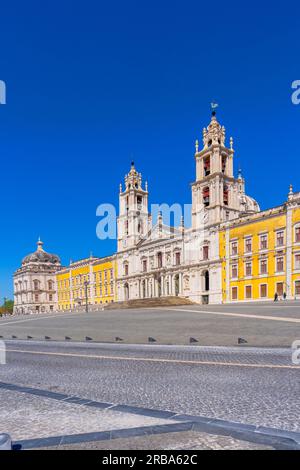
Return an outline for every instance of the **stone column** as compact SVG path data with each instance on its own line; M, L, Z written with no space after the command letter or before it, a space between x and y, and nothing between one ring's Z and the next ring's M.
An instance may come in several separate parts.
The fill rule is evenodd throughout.
M183 293L183 274L181 273L179 273L179 295L182 295Z
M162 274L161 277L161 296L164 296L165 294L165 288L164 284L165 282L165 278Z

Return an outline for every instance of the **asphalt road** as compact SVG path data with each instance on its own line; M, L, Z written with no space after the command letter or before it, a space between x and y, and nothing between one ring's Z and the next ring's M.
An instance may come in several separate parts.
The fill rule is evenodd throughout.
M290 347L294 340L300 339L300 301L289 302L240 304L203 306L197 305L176 307L120 310L107 310L88 313L60 313L49 315L34 315L0 318L0 334L5 340L15 336L19 339L26 339L28 335L36 339L43 339L45 334L55 340L62 340L67 336L73 340L82 341L87 336L98 342L115 342L116 337L122 338L124 343L142 344L147 343L149 337L153 337L158 344L189 344L190 337L197 339L199 345L232 346L237 345L239 337L245 338L248 346L275 347Z
M23 387L76 396L86 400L95 400L115 405L130 405L170 411L174 413L202 416L249 424L279 428L294 431L300 431L299 413L300 409L300 366L292 365L290 349L276 349L179 346L93 344L62 342L46 342L10 340L6 342L7 352L7 365L0 365L0 407L1 425L5 425L3 414L12 412L24 400L24 413L28 417L33 409L37 413L37 394ZM7 390L7 384L13 384L18 389ZM56 400L52 400L54 410L57 405Z

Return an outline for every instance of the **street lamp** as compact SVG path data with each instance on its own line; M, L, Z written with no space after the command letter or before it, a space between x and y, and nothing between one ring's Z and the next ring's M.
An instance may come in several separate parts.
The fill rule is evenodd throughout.
M4 297L4 314L6 314L6 303L7 299L8 298Z
M89 283L88 281L84 281L85 295L85 310L87 314L88 312L88 287Z

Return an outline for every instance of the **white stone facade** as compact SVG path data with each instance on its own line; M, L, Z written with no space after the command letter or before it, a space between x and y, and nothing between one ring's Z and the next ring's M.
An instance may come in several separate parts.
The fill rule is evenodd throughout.
M25 257L22 262L22 266L14 273L14 314L43 313L55 311L57 308L57 290L55 273L60 269L61 264L58 256L46 253L42 248L43 244L39 239L37 250L33 253Z
M171 227L163 224L163 215L159 213L157 223L152 226L152 218L148 211L148 184L143 190L141 174L137 172L133 163L130 172L125 177L125 190L120 184L118 225L117 280L117 297L118 301L165 296L178 296L185 297L195 302L216 304L222 302L222 272L219 251L219 227L221 223L235 218L242 214L251 214L259 211L259 207L255 200L245 194L244 181L240 174L236 179L233 174L233 142L230 138L230 148L225 147L225 128L219 125L214 112L210 124L203 132L203 149L199 152L199 144L196 140L196 180L192 185L191 228L185 228L183 218L178 228Z

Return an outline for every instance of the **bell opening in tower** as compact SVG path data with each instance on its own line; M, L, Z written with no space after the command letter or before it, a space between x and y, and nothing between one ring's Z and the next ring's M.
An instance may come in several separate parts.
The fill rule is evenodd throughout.
M224 205L228 206L228 187L229 186L225 185L223 191L223 199Z
M203 203L205 207L209 206L210 202L210 192L209 187L205 187L203 190Z
M222 156L222 173L224 174L226 170L226 160L227 160L226 156Z
M204 159L204 176L206 176L210 175L210 157L208 157Z

